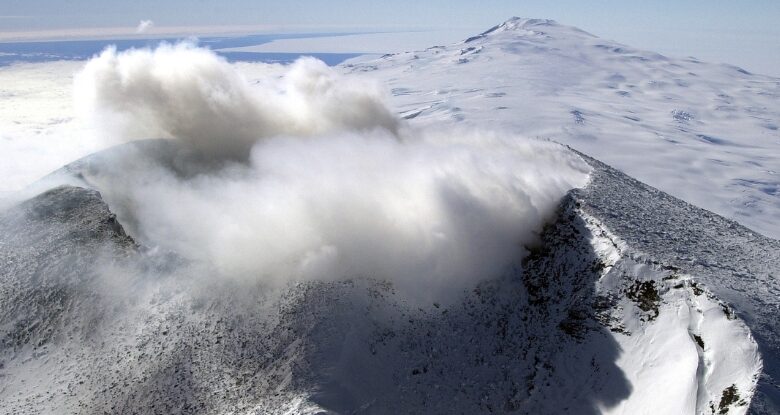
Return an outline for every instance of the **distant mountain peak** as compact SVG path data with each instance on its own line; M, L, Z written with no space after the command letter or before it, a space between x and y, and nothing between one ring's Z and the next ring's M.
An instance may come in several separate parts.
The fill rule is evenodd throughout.
M582 34L592 35L577 28L560 25L557 21L550 19L524 18L515 16L510 18L502 23L492 27L478 35L466 39L466 43L492 35L504 32L515 32L524 33L531 32L543 34L542 28L565 28Z
M557 22L553 20L547 19L523 18L519 17L511 17L511 18L502 23L491 28L480 34L483 35L487 35L494 32L503 31L528 30L533 27L544 26L558 26Z
M498 26L504 30L509 30L526 29L530 27L537 26L557 26L559 25L555 20L549 19L523 18L515 16L507 20Z

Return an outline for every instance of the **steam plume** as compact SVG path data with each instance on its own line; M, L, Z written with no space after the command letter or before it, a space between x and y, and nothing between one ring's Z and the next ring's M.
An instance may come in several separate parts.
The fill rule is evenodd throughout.
M129 131L152 128L211 158L238 158L241 162L183 177L168 165L137 156L91 178L133 233L143 243L175 250L187 257L213 264L221 275L275 282L365 276L390 280L411 291L436 293L461 288L480 279L496 276L513 265L518 266L525 248L568 189L585 184L587 165L560 145L507 135L459 129L449 126L425 129L403 128L383 101L379 89L340 75L317 60L303 59L293 64L282 78L271 76L259 85L249 85L234 67L209 51L186 44L118 53L111 48L87 64L77 83L84 106L99 115L108 112L122 120Z

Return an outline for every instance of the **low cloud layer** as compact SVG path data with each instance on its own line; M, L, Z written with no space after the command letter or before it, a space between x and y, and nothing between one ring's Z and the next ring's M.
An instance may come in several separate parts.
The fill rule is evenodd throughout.
M422 129L402 125L383 101L379 88L337 74L334 70L313 59L300 59L281 76L272 75L252 86L233 67L209 51L187 44L121 53L109 50L89 62L77 81L82 107L98 118L105 116L121 121L125 132L155 131L174 140L183 153L194 150L200 160L221 160L220 168L199 169L194 161L182 175L182 156L165 161L140 152L128 152L89 178L142 244L174 250L188 258L213 265L222 276L280 282L301 279L333 279L345 277L369 277L389 280L420 295L456 290L474 281L497 276L519 263L528 245L567 190L585 184L588 169L579 157L554 143L445 126Z

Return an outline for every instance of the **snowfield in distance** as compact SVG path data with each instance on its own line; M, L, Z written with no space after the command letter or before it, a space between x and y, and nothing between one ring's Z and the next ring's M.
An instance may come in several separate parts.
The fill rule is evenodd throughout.
M780 238L780 78L752 74L735 66L705 63L693 58L677 59L635 49L550 20L513 18L481 34L452 45L436 46L420 51L386 55L378 59L357 58L344 64L347 70L383 80L394 96L392 102L404 117L418 123L450 122L505 129L527 136L549 138L580 150L672 195L736 221L764 235Z

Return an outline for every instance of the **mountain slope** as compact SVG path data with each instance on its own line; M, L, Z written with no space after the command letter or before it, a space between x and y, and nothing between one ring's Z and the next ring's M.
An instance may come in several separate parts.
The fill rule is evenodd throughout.
M589 157L588 162L595 167L589 186L573 191L584 211L598 219L630 248L629 256L636 261L669 270L674 274L686 274L692 276L691 286L694 291L718 299L728 317L732 313L747 324L756 340L764 367L750 413L776 413L780 407L780 389L776 380L780 371L777 358L780 354L780 343L776 337L780 328L776 317L780 308L780 284L777 279L780 268L780 242L760 235L724 218L676 199L658 190L643 184Z
M587 187L570 192L522 267L499 279L481 283L450 304L413 304L386 282L368 279L292 283L283 287L211 278L214 271L171 254L136 247L117 223L95 191L61 186L2 213L3 294L0 306L4 387L0 391L3 406L16 413L52 413L64 410L86 413L491 413L746 413L773 413L777 409L776 319L778 284L772 276L780 269L778 242L652 189L593 159L586 159L595 168ZM65 170L85 187L100 165L83 160ZM43 280L49 288L16 297L14 287L30 287ZM68 212L53 218L37 214L52 205ZM143 147L155 157L171 149L146 142ZM91 237L60 238L77 232ZM21 312L34 303L37 313Z
M780 79L748 73L737 67L704 63L693 58L675 59L612 42L550 20L513 18L479 35L456 44L346 63L345 70L383 80L393 92L392 104L406 117L417 123L455 122L467 125L506 129L531 137L548 138L572 146L670 194L737 221L762 234L780 238L780 159L775 155L780 154Z
M674 60L621 46L551 21L514 18L458 45L352 63L346 70L376 74L394 86L394 99L412 125L451 122L556 138L584 151L577 156L561 149L560 159L592 168L587 185L567 193L534 242L511 244L518 261L498 277L470 283L445 301L425 300L375 275L329 275L322 279L285 275L230 275L195 251L170 252L139 231L131 190L151 188L163 176L188 188L204 181L220 189L250 175L265 177L269 170L249 171L240 164L204 159L175 139L128 143L74 162L27 190L20 203L3 202L0 217L0 407L11 413L160 413L394 414L398 413L771 414L780 412L778 313L780 309L780 243L634 179L584 153L606 159L714 209L721 207L765 233L773 233L775 138L775 81L729 67ZM444 186L442 194L461 223L479 228L479 205ZM751 179L764 185L735 184L753 204L731 203L735 189L717 186ZM252 216L254 206L274 206L285 193L267 192L259 205L237 204ZM357 246L386 236L364 225ZM243 238L254 229L232 216L227 223ZM279 164L294 164L306 171L312 158L279 157ZM313 140L276 142L300 153ZM466 190L487 188L492 182L476 174ZM179 214L188 227L215 217ZM175 209L187 209L194 199L175 198ZM478 238L468 252L492 253L480 243ZM711 186L690 178L712 173ZM727 90L731 104L713 104L717 98ZM342 197L346 213L353 213L350 202L364 199ZM338 232L341 215L325 221ZM270 229L271 237L289 233L289 229ZM416 216L420 203L402 211ZM490 157L476 172L492 168ZM528 179L516 187L541 185ZM249 254L265 254L250 243ZM729 136L708 133L714 127Z

